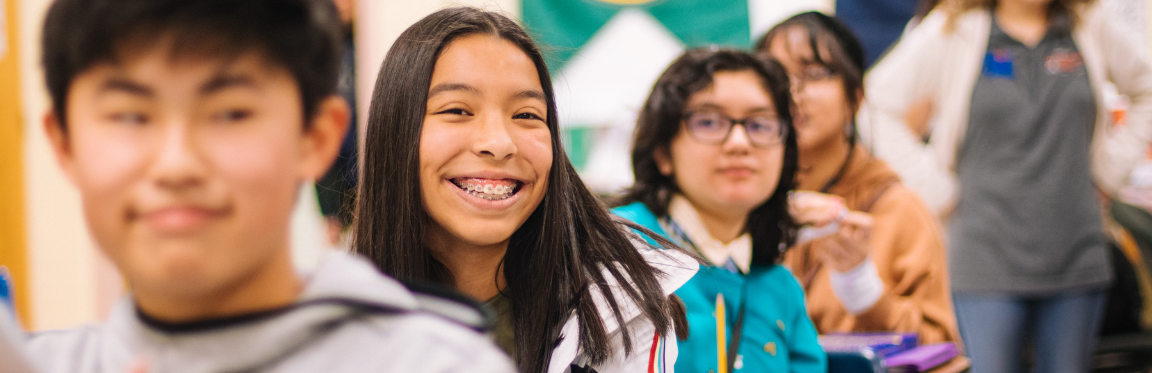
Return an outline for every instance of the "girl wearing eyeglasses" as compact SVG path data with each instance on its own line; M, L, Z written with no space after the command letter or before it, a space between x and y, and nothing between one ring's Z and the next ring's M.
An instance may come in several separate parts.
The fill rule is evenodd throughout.
M686 304L689 326L688 338L678 345L682 352L675 366L678 371L727 373L732 371L817 372L826 370L826 357L817 343L816 332L805 311L803 294L793 275L777 264L781 249L791 244L795 236L794 224L788 212L788 195L797 166L797 146L789 108L791 104L787 75L778 63L762 61L743 51L697 49L688 51L671 64L658 80L639 115L632 152L632 162L636 184L626 192L614 212L661 234L705 258L707 262L691 280L675 292Z
M771 29L760 41L757 49L779 60L791 75L796 109L795 119L799 149L798 189L834 195L851 211L829 234L798 245L788 251L783 260L799 279L805 291L811 318L821 333L889 331L918 333L921 344L958 341L956 321L950 297L944 241L937 221L914 192L902 185L895 173L858 143L854 117L864 95L862 83L864 53L859 42L847 27L838 20L817 12L809 12L794 16Z

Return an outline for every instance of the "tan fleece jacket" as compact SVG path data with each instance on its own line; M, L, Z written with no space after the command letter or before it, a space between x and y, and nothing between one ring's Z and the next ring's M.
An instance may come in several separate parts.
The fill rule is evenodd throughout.
M947 341L960 343L948 280L945 246L942 230L933 215L915 193L902 185L894 172L883 162L873 157L862 147L857 147L852 162L841 180L829 192L844 198L849 209L869 212L874 218L870 255L884 284L885 294L868 310L858 315L848 313L833 292L828 268L823 265L818 247L811 244L798 245L785 253L784 264L791 269L804 288L810 317L820 333L890 331L919 333L921 345Z

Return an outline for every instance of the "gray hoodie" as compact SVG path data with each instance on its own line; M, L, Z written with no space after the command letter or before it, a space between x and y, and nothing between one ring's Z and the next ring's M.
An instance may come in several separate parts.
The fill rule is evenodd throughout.
M472 308L444 299L415 294L398 282L382 275L367 261L350 254L332 253L326 255L313 273L305 278L305 289L296 303L283 309L232 318L185 324L165 325L139 315L130 299L121 300L113 309L107 323L60 331L43 332L32 336L25 346L33 363L43 372L92 373L124 373L141 361L151 372L461 372L514 372L515 368L501 350L472 326L483 322L483 316Z

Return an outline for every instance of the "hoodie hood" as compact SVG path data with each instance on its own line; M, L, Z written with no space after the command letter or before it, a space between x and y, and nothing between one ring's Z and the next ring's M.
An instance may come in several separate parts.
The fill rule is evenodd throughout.
M333 252L325 255L312 273L303 275L305 286L297 302L284 308L230 318L201 321L190 324L171 324L166 327L147 322L139 315L130 299L122 299L114 310L107 326L111 330L125 333L105 333L106 338L122 339L133 350L144 351L144 357L156 371L221 372L259 370L274 366L295 352L333 332L363 312L399 313L416 310L418 304L416 299L400 282L382 275L367 261L347 253ZM228 359L205 359L204 356L228 356Z
M139 314L130 299L122 299L114 308L107 324L66 331L41 333L33 337L28 347L34 359L44 372L125 372L142 360L150 372L271 372L466 371L474 369L495 372L513 371L511 363L498 348L466 323L425 307L428 296L414 293L394 279L381 275L371 263L355 255L339 252L327 253L311 273L302 275L305 286L297 302L283 308L233 317L180 324L159 323Z

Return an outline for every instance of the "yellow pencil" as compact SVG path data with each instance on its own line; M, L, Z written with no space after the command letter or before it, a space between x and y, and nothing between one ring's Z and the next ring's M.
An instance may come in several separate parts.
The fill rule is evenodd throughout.
M717 373L728 373L727 369L726 332L726 328L724 299L722 294L718 293L716 300L717 339L718 366Z

